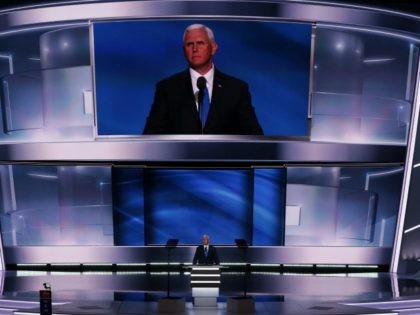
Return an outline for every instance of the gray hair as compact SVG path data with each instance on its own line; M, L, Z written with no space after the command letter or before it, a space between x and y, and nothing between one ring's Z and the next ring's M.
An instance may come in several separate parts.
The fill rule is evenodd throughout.
M210 40L210 41L215 42L215 39L213 31L208 27L206 25L200 24L190 24L185 30L183 36L183 40L185 43L186 33L192 30L201 29L205 31Z

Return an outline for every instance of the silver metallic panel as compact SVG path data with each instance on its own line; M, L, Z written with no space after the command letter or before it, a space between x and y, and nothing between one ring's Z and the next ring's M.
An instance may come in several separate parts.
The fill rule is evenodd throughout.
M164 292L166 287L166 274L152 274L148 273L128 274L77 274L67 275L39 274L33 275L29 273L25 275L23 271L22 275L6 275L4 293L8 294L16 292L18 297L25 298L19 295L34 291L38 293L41 284L45 282L49 283L53 289L54 301L60 301L77 300L81 301L98 300L98 296L105 297L106 292L111 292L111 302L114 297L113 292L142 292L149 293ZM363 294L369 294L369 301L375 296L383 294L382 298L388 297L391 290L390 278L384 276L380 278L360 275L356 277L346 276L307 276L268 274L251 274L248 283L248 294L275 296L282 295L290 295L290 300L294 298L304 300L305 295L313 296L334 300L339 296L341 301L364 301L367 297ZM243 274L227 273L222 273L220 293L222 296L243 295ZM190 277L184 274L171 274L171 291L181 295L191 296ZM218 314L216 309L208 309L194 314ZM418 288L413 280L409 287L413 291ZM2 307L6 306L5 298L2 298ZM264 313L265 314L287 314L278 312ZM292 314L311 314L300 308L304 312ZM298 305L295 300L285 301ZM63 314L74 314L78 311L72 311ZM347 313L338 314L362 314L359 312ZM155 314L153 311L146 314ZM138 308L135 313L139 314Z
M409 32L415 34L420 32L420 20L407 14L398 14L383 10L362 8L355 6L349 6L324 3L303 3L284 1L263 2L257 1L252 2L242 1L121 1L117 2L73 4L36 7L29 9L4 12L0 17L0 31L7 30L14 28L28 27L45 23L55 23L83 21L91 19L119 19L161 17L171 16L176 17L243 17L264 19L271 18L301 21L336 23L370 27L392 29L398 32Z
M135 139L131 140L84 142L58 143L41 143L9 144L0 146L0 160L9 161L124 161L148 162L159 161L175 162L186 161L223 161L282 162L286 163L291 162L342 163L346 162L365 163L403 163L405 156L405 147L400 146L350 144L344 144L298 141L255 141L251 138L212 136L192 136L188 137L178 136L156 137L144 137L142 141Z
M420 106L420 67L417 68L417 80L411 126L411 131L407 150L406 167L404 175L404 183L401 197L398 221L394 245L391 268L391 272L410 273L417 273L420 268L420 253L418 243L420 232L420 220L418 208L419 200L418 191L420 176L419 177L420 155L420 136L418 127L418 123Z
M243 251L235 247L222 246L217 248L222 263L237 262L281 264L361 264L386 265L390 263L392 248L384 247L303 247L250 247L247 251L245 260ZM146 246L148 247L116 246L37 246L27 247L21 246L19 247L4 247L5 264L70 263L114 263L118 264L125 263L150 263L154 262L167 263L167 249L163 247ZM182 246L171 251L171 262L186 263L192 262L195 246Z

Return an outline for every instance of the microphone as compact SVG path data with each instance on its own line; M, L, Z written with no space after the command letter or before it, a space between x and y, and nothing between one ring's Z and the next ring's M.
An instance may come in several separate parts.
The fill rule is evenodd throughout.
M197 88L199 89L198 98L199 107L201 107L203 100L204 95L204 91L206 87L206 80L204 76L202 76L197 79Z

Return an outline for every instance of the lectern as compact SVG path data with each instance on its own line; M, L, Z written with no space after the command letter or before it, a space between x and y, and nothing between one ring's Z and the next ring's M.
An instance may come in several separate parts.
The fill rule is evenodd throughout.
M194 306L199 307L217 307L217 298L219 295L220 278L221 270L221 265L193 265L191 271L191 279L192 295L194 299Z

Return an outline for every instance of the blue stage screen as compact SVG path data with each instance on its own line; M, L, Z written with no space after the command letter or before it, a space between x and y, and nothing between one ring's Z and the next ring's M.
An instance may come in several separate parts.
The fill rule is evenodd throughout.
M139 245L144 245L145 239L144 233L145 229L144 218L144 209L143 168L124 168L113 168L112 177L113 210L114 228L114 245L120 246Z
M258 168L254 170L254 189L253 212L253 245L259 245L263 246L284 244L285 222L285 205L286 195L287 173L285 168Z
M232 244L236 238L252 239L252 170L173 170L167 169L147 172L145 191L146 200L145 207L147 217L146 221L150 227L146 231L146 243L151 244L161 244L170 238L178 238L182 244L193 244L199 242L203 234L211 235L212 242L216 244Z
M187 21L183 20L151 21L97 22L93 24L94 36L94 68L96 88L97 127L99 136L118 135L141 135L154 97L155 84L162 79L187 68L182 49L182 36L185 28L191 23L202 23L208 25L214 32L219 47L214 60L215 66L221 71L242 79L248 83L259 122L266 136L308 136L307 120L310 71L311 25L307 24L252 21Z
M233 245L236 238L244 238L251 245L280 246L284 244L284 226L286 175L285 169L219 168L180 168L176 169L164 168L113 168L114 193L115 245L135 246L144 245L164 245L169 238L178 238L183 245L198 244L203 234L210 234L212 243L219 245Z

